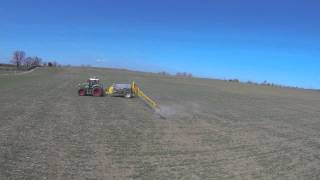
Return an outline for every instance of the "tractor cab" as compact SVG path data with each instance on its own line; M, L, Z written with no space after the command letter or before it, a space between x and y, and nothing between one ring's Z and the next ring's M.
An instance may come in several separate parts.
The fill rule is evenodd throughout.
M95 85L100 84L100 82L98 78L89 78L87 81L89 85L89 87L93 87Z

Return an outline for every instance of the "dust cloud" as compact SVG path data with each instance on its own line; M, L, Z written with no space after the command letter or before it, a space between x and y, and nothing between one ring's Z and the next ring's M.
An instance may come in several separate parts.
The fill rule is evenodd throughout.
M178 104L164 105L160 105L160 108L155 111L155 115L161 116L159 117L162 119L179 119L186 118L190 117L190 118L194 116L194 114L198 114L200 112L200 108L199 104L193 102L191 103L187 103L184 105Z

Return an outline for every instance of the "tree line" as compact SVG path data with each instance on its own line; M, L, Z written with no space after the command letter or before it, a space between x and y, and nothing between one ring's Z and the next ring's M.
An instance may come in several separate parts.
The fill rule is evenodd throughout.
M58 66L57 62L53 61L47 62L43 61L43 59L37 56L26 56L26 54L24 51L18 50L16 51L14 51L11 59L11 63L15 64L17 69L22 69L20 68L26 69L24 68L28 69L34 67L41 66L45 66L54 67Z
M159 75L168 76L184 77L189 77L189 78L193 77L192 73L184 72L178 72L174 75L171 74L165 71L158 72Z

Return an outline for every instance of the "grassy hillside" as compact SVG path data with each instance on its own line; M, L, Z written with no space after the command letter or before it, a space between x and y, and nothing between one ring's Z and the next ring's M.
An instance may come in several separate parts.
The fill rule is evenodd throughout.
M17 68L17 66L13 64L6 64L0 63L0 75L7 75L14 74L29 70L29 69L33 69L33 67L31 68L30 66L29 68L25 66L20 66L20 68Z
M34 72L26 74L0 76L0 179L43 179L126 179L130 178L155 179L208 179L212 178L275 179L287 179L300 178L311 179L320 178L320 92L239 84L213 80L170 77L146 73L132 72L121 70L84 68L38 68ZM78 97L77 92L77 84L85 80L90 76L98 76L106 86L114 82L129 82L134 79L143 90L160 104L162 118L138 98L130 99L111 97Z

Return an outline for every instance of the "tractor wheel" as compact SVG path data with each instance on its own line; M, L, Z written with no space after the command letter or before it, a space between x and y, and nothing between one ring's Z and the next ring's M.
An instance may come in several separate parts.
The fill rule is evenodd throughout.
M127 98L132 98L132 94L131 93L127 93L127 95L126 93L124 97Z
M94 88L93 91L93 96L97 97L102 96L102 92L101 88Z
M78 93L80 97L81 96L85 96L85 89L79 89Z

